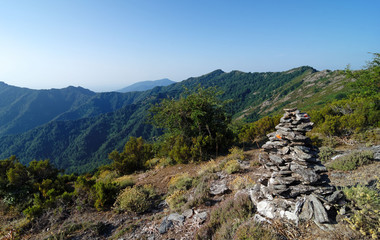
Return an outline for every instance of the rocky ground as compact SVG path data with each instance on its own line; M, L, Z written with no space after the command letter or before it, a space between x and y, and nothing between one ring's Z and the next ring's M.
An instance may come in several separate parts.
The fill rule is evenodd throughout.
M215 172L216 177L211 185L212 201L193 209L186 209L181 212L171 212L166 204L162 204L160 208L141 215L133 215L111 211L99 212L89 209L79 209L73 214L67 215L62 211L61 218L45 222L49 226L41 230L41 226L34 226L38 230L24 236L25 239L80 239L194 239L198 229L209 221L210 212L222 202L235 194L232 183L237 177L249 176L252 180L256 182L269 172L257 163L260 150L245 151L246 159L240 162L241 168L240 172L233 174L227 174L223 172ZM360 239L360 236L353 232L338 216L338 224L331 224L332 228L327 231L322 230L312 221L302 223L298 227L291 223L279 222L272 222L274 229L283 236L293 239ZM331 171L327 173L333 185L340 187L351 186L359 183L366 184L380 177L380 146L370 148L375 151L376 161L369 165L363 166L354 171ZM187 173L194 177L203 166L198 164L189 164L185 165L177 165L148 171L134 176L137 184L153 184L161 195L168 191L167 186L170 178L179 173ZM17 224L23 219L16 216L9 216L2 218L0 224ZM215 160L216 164L224 160L223 156ZM339 154L347 153L353 149L346 149ZM0 239L12 239L5 236ZM57 217L52 211L52 216Z

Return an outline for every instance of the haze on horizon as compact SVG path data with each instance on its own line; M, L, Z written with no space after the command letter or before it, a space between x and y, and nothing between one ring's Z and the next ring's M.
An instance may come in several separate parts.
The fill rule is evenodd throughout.
M78 1L73 0L59 1L37 0L33 1L21 0L19 1L2 1L0 7L0 81L12 85L37 89L60 88L71 85L84 87L96 91L107 91L119 89L136 82L166 78L177 81L204 74L220 68L225 71L237 70L249 72L283 71L296 67L308 65L319 70L328 69L344 69L349 63L352 69L360 69L372 56L367 52L380 52L380 18L377 13L380 8L380 1L375 0L361 1L251 1L202 0L182 1L168 0L156 1L152 0Z

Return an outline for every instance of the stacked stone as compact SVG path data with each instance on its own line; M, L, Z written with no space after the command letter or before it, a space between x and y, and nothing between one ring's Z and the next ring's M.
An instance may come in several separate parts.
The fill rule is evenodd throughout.
M266 154L261 154L260 159L264 166L272 172L271 176L268 181L267 187L273 195L289 198L294 198L302 194L307 194L314 192L324 195L331 194L335 189L328 184L328 176L322 173L327 172L326 167L322 165L318 158L318 149L311 144L311 139L304 135L312 129L313 124L310 120L310 118L306 113L302 113L295 108L291 109L284 109L286 114L280 119L280 123L274 128L278 131L268 134L269 141L262 146Z
M270 171L270 175L263 179L250 190L250 195L257 208L258 213L268 218L286 218L298 222L299 219L304 220L309 220L314 216L315 223L329 223L330 219L326 210L339 203L340 205L344 201L342 192L336 191L334 187L329 184L326 167L322 165L318 158L318 149L312 145L311 140L305 134L312 129L313 124L307 114L294 109L284 109L285 113L276 127L276 132L268 134L269 141L262 146L264 153L260 154L260 160L264 167Z

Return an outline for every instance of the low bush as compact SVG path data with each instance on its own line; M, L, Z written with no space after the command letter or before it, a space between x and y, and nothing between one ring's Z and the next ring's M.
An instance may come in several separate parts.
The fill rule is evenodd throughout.
M374 157L374 155L373 151L367 151L369 150L365 151L354 151L348 155L346 155L336 159L328 165L329 168L337 170L349 171L354 170L361 166L369 164L373 161Z
M95 208L99 211L106 209L110 207L115 203L116 197L120 190L120 188L119 184L112 182L97 182L94 187L95 187L96 198L95 201Z
M236 231L242 223L251 217L253 213L254 205L250 199L248 194L239 194L238 196L226 200L212 210L209 222L200 229L197 234L197 239L221 239L219 240L228 239L233 239Z
M205 163L200 166L200 170L198 172L198 176L201 176L208 173L212 173L216 172L218 168L218 164L213 160L211 160Z
M141 213L145 212L150 209L156 196L155 192L152 186L148 185L143 185L145 186L140 186L128 187L122 191L122 193L118 196L114 205L115 209L117 210L136 213Z
M320 148L319 157L322 162L325 162L331 159L331 158L336 152L333 148L326 146L324 146Z
M230 160L243 160L245 159L244 150L239 148L235 146L236 147L234 147L230 149L229 150L230 154L226 157Z
M123 189L127 187L132 187L135 183L133 177L128 175L124 175L126 176L119 177L113 181L119 184L121 189Z
M223 169L226 173L231 174L235 173L240 171L240 165L237 160L231 160L229 161L225 164Z
M180 208L187 202L186 191L182 190L176 190L166 198L166 201L170 208L170 209L174 210L178 210Z
M177 164L176 163L172 158L166 157L164 157L160 159L158 164L157 166L161 167L165 167L173 165Z
M151 169L155 167L159 164L161 159L159 158L152 158L148 160L144 163L144 167L148 169Z
M181 173L177 174L169 180L168 186L169 192L172 192L176 190L187 190L191 188L193 183L193 178L187 173Z
M380 239L380 185L378 181L377 184L372 188L360 185L352 187L348 187L343 190L346 196L351 202L351 209L353 209L353 213L350 217L346 219L352 229L358 231L363 235L371 236L374 239Z

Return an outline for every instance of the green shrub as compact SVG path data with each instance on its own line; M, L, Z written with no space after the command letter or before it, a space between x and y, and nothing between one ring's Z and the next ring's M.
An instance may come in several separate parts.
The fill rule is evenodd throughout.
M318 134L310 133L312 132L307 132L306 136L308 136L312 142L313 145L318 147L322 147L323 141L322 137L321 139L320 136Z
M175 190L187 190L191 188L193 183L193 178L190 177L188 173L178 173L180 174L176 174L175 176L171 178L168 184L168 188L170 192L173 192Z
M165 167L173 165L175 165L176 162L171 158L169 157L165 157L167 158L161 158L158 165L160 167Z
M336 152L333 148L324 146L319 149L320 150L319 155L320 160L323 162L325 162L331 159L331 158Z
M114 204L117 195L120 189L119 185L117 183L111 182L97 182L95 185L95 190L96 194L95 205L94 205L97 210L100 211L110 207Z
M121 189L123 189L127 187L132 187L135 183L132 176L125 175L125 176L120 177L114 180L114 182L118 183L119 184Z
M148 160L144 163L144 167L148 169L151 169L155 167L159 164L161 159L156 157L154 158L152 158Z
M251 217L253 213L254 205L250 199L248 194L240 194L234 198L226 200L212 210L209 222L200 229L197 234L197 239L233 239L236 231L242 223Z
M343 190L346 196L351 202L351 209L353 209L353 214L351 214L349 218L346 219L352 229L358 231L364 235L370 235L374 239L378 239L380 235L380 185L378 181L377 184L374 188L370 188L365 186L360 185L352 187L348 187Z
M348 155L346 155L336 159L328 165L329 168L337 170L349 171L354 170L361 166L368 164L369 164L373 161L374 157L374 155L373 151L354 151Z
M115 170L120 174L127 174L132 173L137 170L141 170L144 169L144 165L146 161L150 159L153 155L153 149L152 145L145 142L141 137L137 138L133 137L130 137L129 141L125 144L123 152L120 153L116 150L115 150L109 154L109 159L113 160L111 167Z
M166 198L166 201L170 208L170 209L174 210L178 210L181 207L187 202L186 191L182 190L176 190Z
M245 124L240 131L239 136L239 137L240 142L251 142L251 143L260 141L263 138L269 133L275 130L275 126L279 123L280 119L280 116L276 116L272 117L266 116L257 121L250 123Z
M234 147L230 149L229 150L230 154L226 157L230 160L243 160L245 159L244 150L239 148L235 146L236 147Z
M226 173L231 174L235 173L240 171L240 165L237 160L232 160L228 161L225 165L224 168L223 168Z
M146 212L152 205L153 200L156 196L154 189L151 185L145 185L143 186L135 186L131 188L129 187L123 190L123 192L118 196L116 201L114 205L116 210L120 210L128 212L141 213Z

